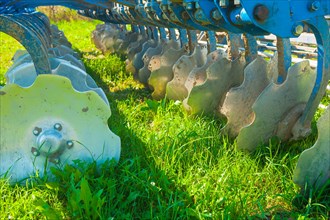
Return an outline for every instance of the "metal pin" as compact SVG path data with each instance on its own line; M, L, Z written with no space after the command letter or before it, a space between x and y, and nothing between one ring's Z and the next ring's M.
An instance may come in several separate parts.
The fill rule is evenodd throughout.
M37 127L35 127L33 131L33 133L36 137L37 136L41 133L42 129Z
M73 147L74 143L71 141L67 141L67 144L66 142L68 149L69 147L69 149Z
M31 149L31 153L35 156L39 156L40 154L39 150L37 148L33 147Z
M310 11L315 11L320 10L318 9L322 6L321 5L319 1L315 1L311 3L313 4L310 5Z
M299 24L300 25L295 25L292 30L292 32L295 36L299 36L303 31L304 27L303 26Z
M214 20L219 21L222 17L222 16L218 10L213 10L211 15Z
M253 14L255 19L260 22L263 22L268 18L269 14L269 9L264 5L257 5L254 9Z
M54 130L55 129L59 131L63 130L62 129L62 125L60 123L56 123L54 126Z
M186 6L187 11L188 10L192 10L193 8L193 3L189 2L188 2Z

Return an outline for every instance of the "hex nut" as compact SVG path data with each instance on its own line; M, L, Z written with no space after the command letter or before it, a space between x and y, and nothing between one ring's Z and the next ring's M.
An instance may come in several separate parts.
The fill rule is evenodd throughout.
M260 5L257 5L254 9L253 14L255 19L260 22L263 22L268 18L269 14L269 9L264 5L258 4Z
M54 125L54 129L58 131L61 131L62 129L62 125L59 123L57 123Z

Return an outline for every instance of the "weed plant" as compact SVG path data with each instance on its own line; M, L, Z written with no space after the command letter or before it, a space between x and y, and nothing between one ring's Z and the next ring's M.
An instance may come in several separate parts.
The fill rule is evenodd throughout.
M270 140L268 144L260 146L254 153L250 154L236 150L234 141L224 135L220 135L220 128L224 125L223 121L208 116L192 117L183 110L181 103L165 100L157 101L151 100L149 91L134 81L130 73L125 72L124 57L115 54L103 56L91 43L90 34L98 22L92 21L59 21L59 28L65 31L67 37L81 55L87 70L105 91L110 102L112 115L108 122L111 130L121 138L122 146L120 162L108 161L97 168L95 163L88 164L78 160L62 169L53 168L50 176L32 178L23 184L10 185L4 177L0 181L0 219L328 219L330 212L330 182L320 191L302 191L292 182L292 174L300 153L305 149L311 147L315 141L317 134L314 121L314 134L300 142L282 143L275 139ZM7 68L12 49L0 47L5 52L1 54L1 72ZM1 35L4 42L9 42L8 36ZM329 100L323 100L324 104L329 104Z

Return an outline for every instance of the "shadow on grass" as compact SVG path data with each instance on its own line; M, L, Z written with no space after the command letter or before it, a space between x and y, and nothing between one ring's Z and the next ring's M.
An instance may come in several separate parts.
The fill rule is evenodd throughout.
M273 196L282 198L287 204L291 204L294 208L289 212L279 204L270 208L266 208L267 213L262 211L249 217L256 218L297 218L300 216L312 216L316 213L322 213L323 217L327 215L325 207L329 207L330 200L328 194L328 188L322 191L308 193L306 192L299 192L292 195L292 184L290 180L294 166L298 157L303 150L302 146L306 144L312 146L317 136L314 129L314 133L305 140L286 143L282 143L276 138L271 139L268 144L261 145L254 153L250 154L250 158L257 162L261 170L265 170L270 165L276 167L285 177L280 187L282 188L281 193ZM142 169L146 169L146 172L162 173L162 176L169 181L163 171L155 169L155 161L148 156L148 149L145 145L144 141L128 127L122 127L123 124L127 123L124 115L119 112L115 100L123 101L129 99L136 101L141 101L150 96L150 92L145 89L138 89L128 88L111 94L112 106L114 113L112 117L116 117L120 115L120 122L116 125L110 124L111 129L121 137L123 141L123 153L122 157L123 163L131 158L139 158L138 160ZM192 202L190 196L182 187L179 192L175 191L186 198L190 200L187 207L190 213L193 213L192 209L196 204ZM223 125L223 121L218 119L214 116L205 116L201 117L206 120L216 120L219 126ZM229 140L229 137L223 137L229 141L228 143L233 144L235 140ZM319 205L310 205L311 201ZM212 156L216 157L216 151L214 151ZM172 187L178 187L172 183ZM132 145L135 149L132 151ZM160 187L163 188L162 184Z
M141 218L145 219L158 218L174 219L179 218L198 218L196 206L197 204L184 187L179 187L166 174L164 170L158 169L155 159L150 156L150 152L145 139L137 134L135 130L130 128L130 122L120 110L118 106L118 102L128 100L131 102L142 102L147 99L151 99L150 93L149 89L128 87L110 93L108 84L104 82L99 74L108 74L105 71L96 73L94 68L99 67L99 60L91 65L86 65L87 70L98 84L106 93L111 105L112 116L109 120L109 128L122 139L122 151L121 158L111 180L114 184L114 188L108 189L105 193L107 202L105 210L106 216L115 216L121 218ZM261 146L256 152L250 155L253 160L257 161L261 170L265 169L270 163L286 175L283 180L289 182L286 178L290 178L291 174L287 174L288 170L292 170L292 162L291 158L295 158L303 150L298 145L302 142L297 142L297 147L280 143L275 139L270 141L270 144ZM317 210L309 208L309 210L301 209L307 200L292 204L298 209L291 212L284 211L279 205L272 207L272 212L275 217L288 217L297 216L304 211L308 217L309 213ZM299 197L300 193L294 196L290 190L286 191L284 189L282 194L273 196L283 197L287 204L290 204L293 197ZM250 217L263 218L267 218L271 215L262 212ZM116 72L111 72L111 78L114 82L117 79ZM202 116L207 120L216 120L215 116ZM110 60L102 68L109 68L111 63ZM292 187L291 183L283 183L283 188L290 186ZM219 127L223 124L223 121L217 120ZM218 151L214 149L213 156L215 158ZM84 56L95 56L93 52ZM326 204L322 198L321 205ZM235 141L230 140L230 145ZM315 136L310 139L315 140Z
M130 87L122 90L118 90L114 92L110 92L107 96L109 100L110 101L114 101L116 100L121 101L125 100L132 99L135 101L139 101L147 99L151 99L151 93L149 89L145 88L134 88Z
M116 195L106 195L113 199L109 203L109 209L106 216L110 215L118 218L151 219L157 218L164 219L188 219L197 217L194 213L194 205L193 200L183 187L179 187L166 175L164 171L157 168L154 158L150 156L148 147L143 139L131 129L125 116L119 109L116 101L111 101L111 107L112 115L109 121L109 126L111 130L121 138L121 157L117 167L116 176L114 180L116 183ZM111 99L123 100L134 97L133 100L139 100L144 98L145 90L143 89L136 90L132 89L126 89L111 94Z

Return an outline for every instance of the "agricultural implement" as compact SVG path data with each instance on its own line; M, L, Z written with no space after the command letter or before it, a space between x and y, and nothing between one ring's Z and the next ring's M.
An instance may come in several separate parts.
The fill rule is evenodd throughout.
M326 19L330 6L327 0L256 1L246 0L158 0L115 0L111 1L91 0L63 0L59 1L41 0L0 0L0 30L13 37L25 47L26 51L18 51L13 58L14 64L6 74L7 84L0 89L1 111L1 160L0 173L17 181L36 172L43 173L51 166L64 164L76 159L103 161L113 158L118 160L120 155L120 139L107 127L107 120L110 116L110 106L104 93L87 73L82 63L61 31L51 25L45 15L35 10L37 6L59 5L75 9L82 15L106 22L93 32L93 39L97 47L104 52L127 53L127 70L133 73L135 78L151 89L153 98L181 100L185 109L192 114L215 114L228 120L222 131L237 140L237 148L252 151L275 135L283 141L299 139L311 134L311 122L326 91L330 77L330 49L329 26ZM318 121L318 138L315 145L301 153L294 175L294 181L302 187L306 184L319 188L330 179L330 107L328 106ZM267 61L262 56L261 48L275 47L277 52ZM292 66L292 53L314 57L318 61L299 60ZM260 44L259 39L266 39L270 34L276 41L276 45ZM292 47L290 39L301 39L307 36L303 46ZM317 46L313 51L306 52L303 47L311 41ZM304 35L306 31L313 34Z

